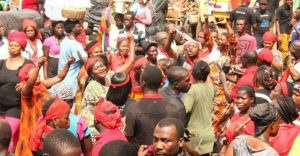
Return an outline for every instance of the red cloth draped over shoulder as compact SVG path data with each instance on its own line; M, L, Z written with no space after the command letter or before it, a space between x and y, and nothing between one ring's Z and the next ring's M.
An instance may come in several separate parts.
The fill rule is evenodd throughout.
M244 134L253 136L255 131L255 127L253 121L249 120L250 119L249 114L246 114L242 116L240 116L240 113L238 113L234 115L231 120L232 120L230 124L226 130L225 131L225 136L227 140L228 144L229 144L234 140L237 135L234 130L235 130L235 127L239 124L245 124L243 128L242 129L242 133L240 134Z
M32 92L32 96L29 98L23 97L25 96L21 96L21 109L20 128L19 139L16 148L15 155L18 156L31 156L33 155L29 147L29 144L31 131L37 127L38 119L42 114L42 105L47 101L51 98L50 97L44 84L40 83L36 83L34 87Z

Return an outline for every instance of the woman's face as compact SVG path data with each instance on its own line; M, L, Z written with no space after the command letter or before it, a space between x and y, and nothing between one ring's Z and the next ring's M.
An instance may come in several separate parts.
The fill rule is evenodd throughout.
M121 56L127 57L129 52L129 42L126 40L123 41L122 40L118 47L119 52Z
M34 27L29 26L29 28L28 26L25 30L25 35L26 33L27 38L31 39L35 38L36 34Z
M92 77L95 78L105 78L108 70L106 66L104 65L102 61L97 61L92 68Z
M19 56L21 54L22 48L21 46L18 42L12 41L10 43L9 41L9 46L8 51L9 49L9 54L12 56Z
M93 57L101 55L103 53L102 48L101 49L98 45L97 47L95 47L90 56L91 57Z
M271 41L264 41L264 42L263 46L264 44L264 48L266 48L272 50L274 43Z
M57 128L60 128L65 129L69 128L70 124L69 118L69 114L70 112L67 113L62 116L63 117L57 118L55 120Z
M276 100L277 98L283 94L282 91L281 85L279 84L277 84L273 90L271 92L270 97L272 100Z
M151 46L148 51L147 54L148 58L151 60L157 61L155 60L157 60L158 50L157 52L157 47L153 46Z
M54 34L58 36L62 36L64 32L64 27L63 23L59 23L55 25L57 26L54 27Z
M239 90L237 94L237 96L235 100L235 103L238 108L241 112L245 112L249 109L251 105L254 101L254 99L248 95L248 93L244 90Z
M219 35L217 42L217 43L219 47L222 46L226 46L227 42L227 37L223 35Z

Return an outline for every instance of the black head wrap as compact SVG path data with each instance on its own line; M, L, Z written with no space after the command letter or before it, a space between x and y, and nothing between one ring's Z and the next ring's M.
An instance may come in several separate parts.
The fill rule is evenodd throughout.
M272 105L268 103L264 103L256 105L252 110L251 109L250 116L251 120L254 122L255 128L255 132L254 136L256 136L256 137L260 135L267 129L270 124L276 120L279 116L277 109Z
M277 107L278 111L279 114L282 119L287 123L291 123L298 118L297 108L296 107L292 98L291 97L287 97L284 96L280 97L279 97L276 102L275 105Z

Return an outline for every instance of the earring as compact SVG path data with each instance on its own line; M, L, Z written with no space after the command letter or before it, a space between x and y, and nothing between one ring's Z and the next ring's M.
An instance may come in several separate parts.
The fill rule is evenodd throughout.
M55 121L53 120L54 127L57 129L58 127Z

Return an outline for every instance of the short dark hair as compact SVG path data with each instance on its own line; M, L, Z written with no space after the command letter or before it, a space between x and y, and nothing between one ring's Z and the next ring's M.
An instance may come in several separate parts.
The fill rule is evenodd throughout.
M46 136L46 137L43 143L43 153L48 154L51 156L59 155L63 150L70 148L81 148L80 142L79 141L72 133L65 129L58 129L54 130Z
M161 120L160 120L157 125L160 128L174 126L176 128L177 138L178 139L183 138L184 136L184 125L181 120L173 118L165 118Z
M170 84L175 84L173 83L178 82L184 79L185 78L183 74L183 73L187 72L188 74L188 70L183 67L179 66L173 66L167 70L167 77Z
M156 66L147 65L144 70L142 74L142 79L144 83L144 87L154 90L158 90L161 84L162 80L163 77L162 72L159 68L155 67Z
M129 11L125 13L124 16L129 15L131 15L133 19L134 17L134 12L130 11Z
M251 65L255 65L257 62L258 56L256 51L254 50L250 50L252 51L249 51L243 54L242 56L247 62L247 64Z
M125 141L121 140L114 140L116 141L112 141L104 145L102 149L100 150L99 155L100 156L138 156L136 148L131 144Z
M65 20L64 27L65 25L65 30L67 33L71 33L73 29L76 25L76 24L80 24L80 21L76 20L76 21L67 20L66 22Z
M210 72L210 68L208 64L209 63L207 63L204 61L201 61L197 62L194 66L192 73L192 74L194 78L194 79L202 81L206 81L208 76Z
M123 74L125 73L115 73L111 78L111 84L112 84L109 88L106 97L107 100L112 102L114 104L118 106L123 106L127 100L128 98L128 96L132 88L132 83L130 79L129 75ZM112 85L124 83L128 78L130 80L122 86L115 87Z
M243 85L239 87L238 90L239 91L245 91L249 97L254 99L253 104L252 102L252 107L254 105L256 101L254 100L256 99L255 95L255 91L253 87L249 85Z
M6 149L8 148L10 143L12 132L11 133L11 128L7 121L3 120L5 119L0 119L0 146L1 146Z
M245 25L249 24L247 23L247 19L243 16L238 16L236 20L236 21L241 20L243 20Z
M56 25L61 24L65 25L64 24L64 21L52 21L51 26L53 30L56 26Z

